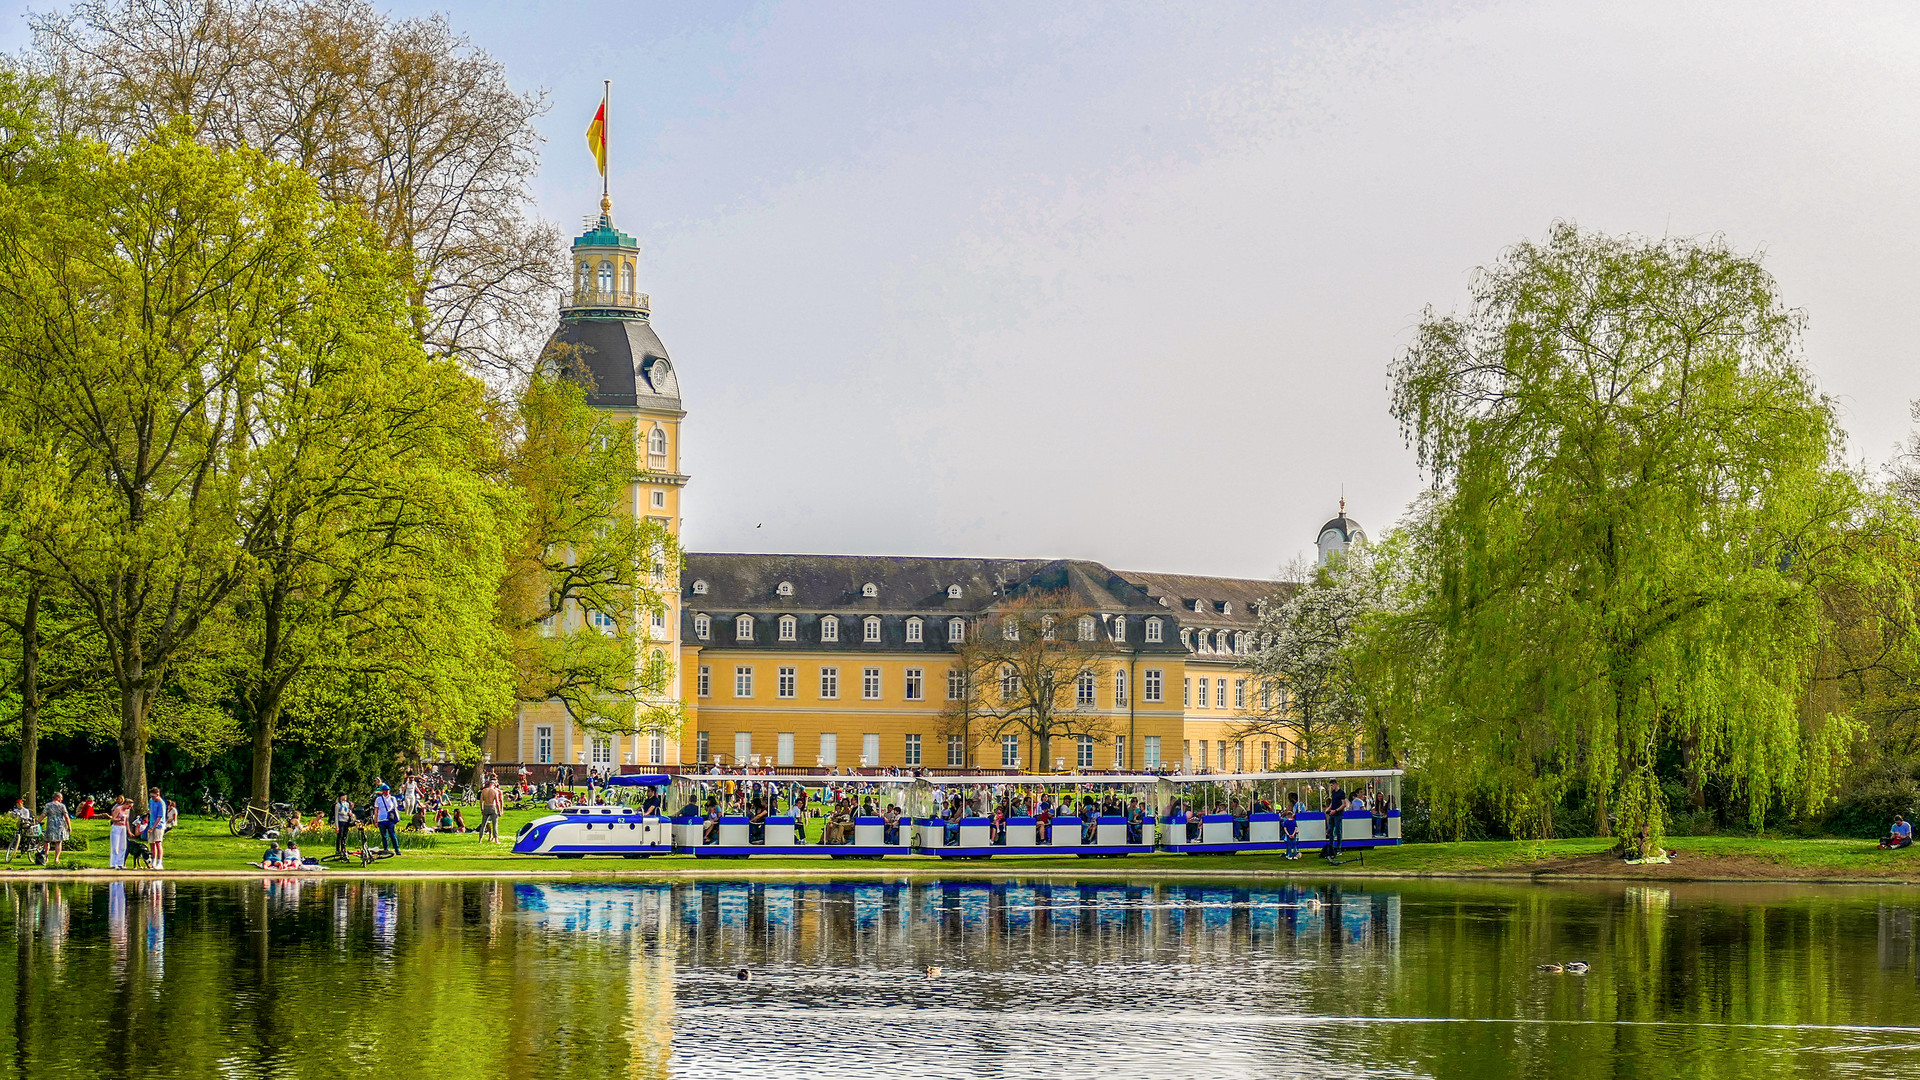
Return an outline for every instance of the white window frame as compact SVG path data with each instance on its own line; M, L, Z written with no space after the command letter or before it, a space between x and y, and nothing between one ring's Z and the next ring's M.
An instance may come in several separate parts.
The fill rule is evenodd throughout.
M1114 699L1116 707L1124 707L1127 703L1127 673L1125 669L1115 671L1114 682Z
M1120 643L1126 641L1126 616L1123 614L1114 616L1109 625L1109 631L1112 642Z
M1003 639L1007 641L1020 641L1020 629L1018 619L1009 617L1003 623Z
M861 756L865 767L879 767L881 763L880 748L881 739L878 733L864 733L862 737L862 751Z
M837 617L829 615L822 617L820 622L821 642L836 643L840 640L839 635L840 624Z
M794 595L794 589L792 583L787 581L781 581L776 588L776 594L781 597L790 597Z
M948 620L948 632L947 639L949 643L964 643L966 639L966 624L964 619L956 617Z
M1082 707L1092 707L1096 704L1097 684L1097 677L1093 671L1081 671L1076 679L1076 705Z
M882 622L879 616L867 616L863 621L863 643L878 643L881 639L881 628Z
M700 613L695 615L693 622L694 626L695 637L700 640L709 640L711 635L711 617L705 613Z
M1083 769L1092 769L1094 762L1094 738L1089 735L1081 735L1077 737L1076 756L1076 767Z
M1090 615L1082 615L1078 621L1078 640L1082 642L1090 642L1095 640L1095 619Z
M696 733L696 763L705 764L711 762L711 740L709 731L701 730Z
M952 584L948 587L947 594L948 599L958 599L962 598L962 589L960 585L956 584Z
M750 760L752 753L752 737L750 732L737 731L734 738L735 764L745 763Z
M838 700L839 671L837 666L823 666L820 670L820 697L824 700Z
M1149 643L1160 643L1163 639L1163 631L1161 618L1151 617L1146 620L1145 641Z
M782 732L777 734L776 764L782 766L794 766L795 744L795 732Z
M1164 672L1160 669L1147 669L1143 674L1143 701L1149 703L1162 703L1164 696Z
M702 664L698 669L696 685L696 693L698 697L711 697L711 666Z
M590 626L606 635L611 636L617 633L617 620L608 613L595 609L590 612L589 617Z
M959 701L964 697L965 687L965 672L956 666L948 670L946 682L947 686L947 692L946 701Z
M650 493L651 507L658 509L664 509L666 504L665 491L662 489L652 489Z
M1245 709L1247 701L1247 679L1239 678L1234 681L1234 709Z
M554 728L550 725L539 725L534 730L534 762L546 764L554 762Z
M1019 768L1019 736L1014 734L1004 734L1001 739L1001 768Z
M1227 709L1227 680L1224 676L1216 680L1214 703L1215 709Z
M790 699L797 697L797 667L784 665L777 668L777 698Z
M692 593L695 595L706 595L708 592L708 583L702 579L696 579L692 586Z
M862 694L863 700L880 700L882 695L882 672L881 668L874 666L863 667L862 676Z
M947 767L965 767L964 739L962 735L952 734L947 737Z
M666 433L663 427L656 425L650 431L648 439L648 454L663 456L668 453L668 441Z
M749 665L740 665L735 667L735 676L734 697L738 699L751 699L753 695L753 668Z
M744 613L735 617L736 641L749 642L754 641L754 621L752 615Z
M819 742L820 750L819 755L821 765L828 767L837 766L837 733L821 733Z
M877 584L870 582L863 585L862 590L863 597L869 598L873 598L877 597Z
M1210 701L1209 695L1210 687L1210 678L1201 676L1198 680L1198 693L1195 707L1202 709L1208 708Z
M922 735L910 733L905 736L903 748L903 764L909 766L918 766L922 764Z
M903 681L904 695L905 700L912 701L924 700L924 669L914 667L905 669Z
M1162 762L1161 751L1161 736L1148 736L1144 737L1143 764L1148 770L1160 768Z
M917 616L909 618L906 622L905 633L905 640L910 643L921 643L923 639L923 620Z
M594 734L589 737L589 763L598 766L610 765L613 759L612 740L608 735Z
M779 618L777 635L779 641L797 641L797 619L791 615L784 615Z

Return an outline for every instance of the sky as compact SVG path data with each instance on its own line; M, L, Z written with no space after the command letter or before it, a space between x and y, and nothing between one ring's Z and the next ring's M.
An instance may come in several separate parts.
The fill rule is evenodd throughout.
M1788 303L1807 313L1806 359L1840 410L1854 461L1882 466L1914 425L1920 236L1920 6L1887 4L1043 4L395 3L399 16L438 10L505 65L516 88L549 94L539 210L571 231L597 206L598 180L582 134L611 78L611 184L617 223L644 245L642 283L686 394L684 539L691 550L1089 558L1123 569L1268 577L1305 552L1338 503L1377 536L1426 482L1388 409L1387 368L1428 309L1461 310L1475 269L1560 220L1611 233L1710 237L1763 256ZM25 44L20 5L7 4L0 48Z

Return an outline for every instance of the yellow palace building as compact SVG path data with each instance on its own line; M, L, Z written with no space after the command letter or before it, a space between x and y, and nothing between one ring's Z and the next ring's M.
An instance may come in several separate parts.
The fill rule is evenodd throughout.
M637 771L719 765L814 770L946 769L1263 771L1290 760L1285 738L1240 736L1236 725L1259 693L1245 665L1266 605L1279 602L1283 585L1267 580L1113 570L1092 561L689 552L677 580L663 582L668 611L637 629L679 659L669 691L683 706L679 732L590 732L574 725L558 703L532 704L489 734L484 749L495 768L524 765L539 777L562 764ZM573 280L552 342L575 349L594 378L588 403L634 422L642 480L635 485L632 509L679 534L682 498L690 480L679 464L685 410L677 369L652 327L650 299L636 288L640 246L615 227L605 198L598 223L572 242ZM1075 686L1077 712L1095 714L1100 735L1054 740L1049 761L1037 761L1032 738L1015 734L957 735L942 718L961 691L954 649L1003 604L1034 592L1066 595L1085 616L1064 630L1096 644L1107 658L1100 676ZM1343 509L1319 535L1320 557L1366 539Z

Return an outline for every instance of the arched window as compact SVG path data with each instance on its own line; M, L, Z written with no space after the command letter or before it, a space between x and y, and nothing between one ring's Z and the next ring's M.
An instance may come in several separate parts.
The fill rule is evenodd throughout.
M1079 618L1078 623L1078 641L1089 642L1095 640L1095 619L1088 614Z
M600 263L598 277L598 291L604 294L609 294L613 292L614 282L612 263L604 260Z
M947 640L951 643L963 643L966 639L966 627L965 620L961 618L953 618L948 621L948 635Z
M776 589L777 595L784 597L791 597L794 593L794 589L792 583L787 581L783 581L778 584Z
M711 629L711 619L706 613L699 613L694 616L694 626L695 636L701 640L706 640L710 637Z
M583 261L578 264L575 286L576 290L582 292L591 291L591 270L589 262Z
M1056 620L1053 615L1047 614L1042 617L1043 640L1051 641L1055 639L1055 626Z
M634 290L634 270L631 263L624 263L621 270L621 291L626 294L631 294Z
M752 641L754 637L754 628L752 615L742 614L736 618L736 640L741 641Z
M668 451L667 437L663 427L655 426L649 434L648 443L649 453L653 455L665 455Z
M862 596L870 598L877 597L877 585L870 582L863 585L862 590Z
M782 615L778 623L778 638L782 641L795 641L797 637L797 619L790 615Z
M1003 624L1003 638L1008 641L1018 641L1020 637L1020 627L1016 618L1008 618Z
M953 584L948 587L947 593L948 599L960 599L962 595L961 585Z
M1115 642L1124 642L1126 638L1126 617L1122 615L1115 615L1109 626L1111 639Z
M697 580L693 583L692 590L693 594L698 595L705 595L709 589L706 581L702 580Z
M868 616L864 621L864 642L879 642L881 638L881 619L877 616Z

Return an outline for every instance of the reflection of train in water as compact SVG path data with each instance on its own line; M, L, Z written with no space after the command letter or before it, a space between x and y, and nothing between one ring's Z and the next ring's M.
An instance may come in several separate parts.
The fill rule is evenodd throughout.
M593 854L639 857L680 853L708 857L815 854L849 857L904 855L974 858L1020 855L1116 856L1152 852L1223 853L1321 850L1333 839L1343 849L1399 844L1400 834L1400 770L1346 771L1175 776L827 776L633 775L613 777L612 785L634 789L636 804L580 806L537 818L521 828L512 850L574 859Z

